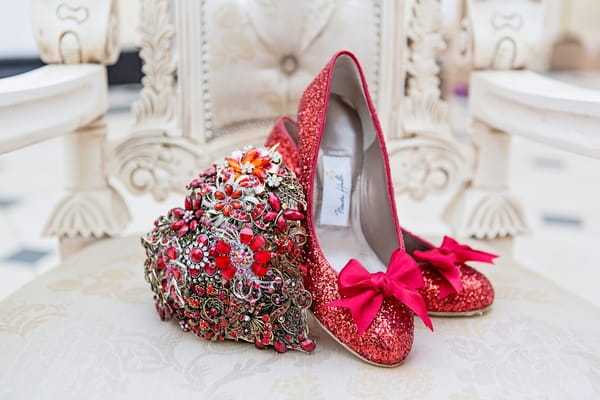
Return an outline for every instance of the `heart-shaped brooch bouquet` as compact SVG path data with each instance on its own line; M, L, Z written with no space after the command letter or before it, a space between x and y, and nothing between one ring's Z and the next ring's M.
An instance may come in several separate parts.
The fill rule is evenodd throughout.
M273 149L250 147L234 153L221 164L216 164L190 183L183 208L174 208L156 220L154 229L141 240L146 251L145 276L155 294L156 308L161 319L168 320L175 316L184 331L190 331L202 338L213 340L241 340L253 342L259 349L271 344L277 352L283 352L290 348L311 352L316 344L308 337L307 310L311 303L311 295L303 286L303 278L306 268L303 264L303 247L307 234L301 224L306 206L301 186L294 175L282 162L281 155Z

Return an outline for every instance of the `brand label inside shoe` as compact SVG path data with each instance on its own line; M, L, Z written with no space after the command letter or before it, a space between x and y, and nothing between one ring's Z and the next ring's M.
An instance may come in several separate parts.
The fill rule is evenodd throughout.
M345 227L349 226L350 204L350 199L352 186L351 157L342 157L322 156L323 174L323 182L322 203L320 217L320 224L325 225Z

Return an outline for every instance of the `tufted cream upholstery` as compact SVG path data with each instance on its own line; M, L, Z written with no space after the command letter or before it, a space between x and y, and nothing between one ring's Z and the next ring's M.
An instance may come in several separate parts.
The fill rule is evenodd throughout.
M179 50L180 101L182 105L182 121L183 135L195 138L202 142L224 134L246 133L259 124L263 133L279 115L296 115L297 103L303 90L336 51L347 49L356 53L361 60L368 76L373 94L378 99L378 88L382 83L390 88L385 93L388 107L379 111L385 114L391 113L391 105L398 106L398 100L391 97L403 91L403 84L391 86L389 70L395 67L391 60L402 56L401 51L405 47L402 35L392 35L393 27L403 20L402 4L387 0L321 0L299 1L292 0L264 1L229 0L223 1L201 0L195 1L179 0L177 45ZM403 76L404 70L399 68L396 77ZM391 10L384 15L386 8Z
M222 2L218 1L206 2L206 34L209 42L207 52L209 92L213 110L212 115L214 127L220 129L241 121L270 120L284 114L295 115L297 102L303 90L336 50L347 48L355 52L365 63L370 80L375 83L378 54L379 21L377 15L376 2L355 0L340 2L326 0L305 2L287 0L277 1L250 2L239 0Z

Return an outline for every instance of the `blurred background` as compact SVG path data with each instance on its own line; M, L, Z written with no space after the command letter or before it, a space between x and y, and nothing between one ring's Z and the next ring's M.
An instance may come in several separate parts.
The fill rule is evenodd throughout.
M514 258L521 263L600 306L600 291L592 290L591 277L599 277L600 262L595 254L595 246L600 240L600 190L596 187L600 179L600 161L560 151L514 136L510 179L514 193L525 201L527 215L532 231L528 236L518 238L514 244ZM61 197L64 189L63 142L61 138L41 143L19 151L0 156L0 300L37 275L59 263L56 239L41 237L41 230L53 207ZM533 69L579 86L600 90L600 0L546 0L547 12L543 38ZM109 67L110 92L109 135L116 136L126 133L130 122L129 108L138 95L142 73L137 48L138 0L120 0L122 54L117 65ZM0 18L0 78L28 71L41 65L31 30L28 1L4 1ZM451 106L453 132L459 138L466 138L468 131L467 109L469 69L447 63L442 73L444 96ZM146 215L156 215L179 201L179 195L168 199L166 204L158 205L125 196L134 218L126 233L140 233L148 229L151 223ZM461 0L441 0L447 37L453 37L464 12ZM426 234L433 233L434 228L420 223L420 215L400 211L401 220L409 229ZM450 43L449 51L439 56L441 61L448 57L452 48Z

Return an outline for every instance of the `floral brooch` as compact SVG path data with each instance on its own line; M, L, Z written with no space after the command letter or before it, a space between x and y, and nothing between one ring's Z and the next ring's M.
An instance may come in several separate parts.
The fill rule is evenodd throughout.
M259 348L272 345L277 352L283 352L290 348L310 352L316 345L308 336L307 311L311 303L311 294L302 286L306 268L303 263L303 247L306 241L306 230L301 226L306 206L301 186L294 174L282 162L281 155L273 149L249 147L233 153L222 162L207 170L189 184L183 207L171 209L166 215L158 218L152 231L141 239L146 252L145 277L153 292L158 314L164 321L175 317L184 331L190 331L201 338L213 340L242 340L254 343Z

